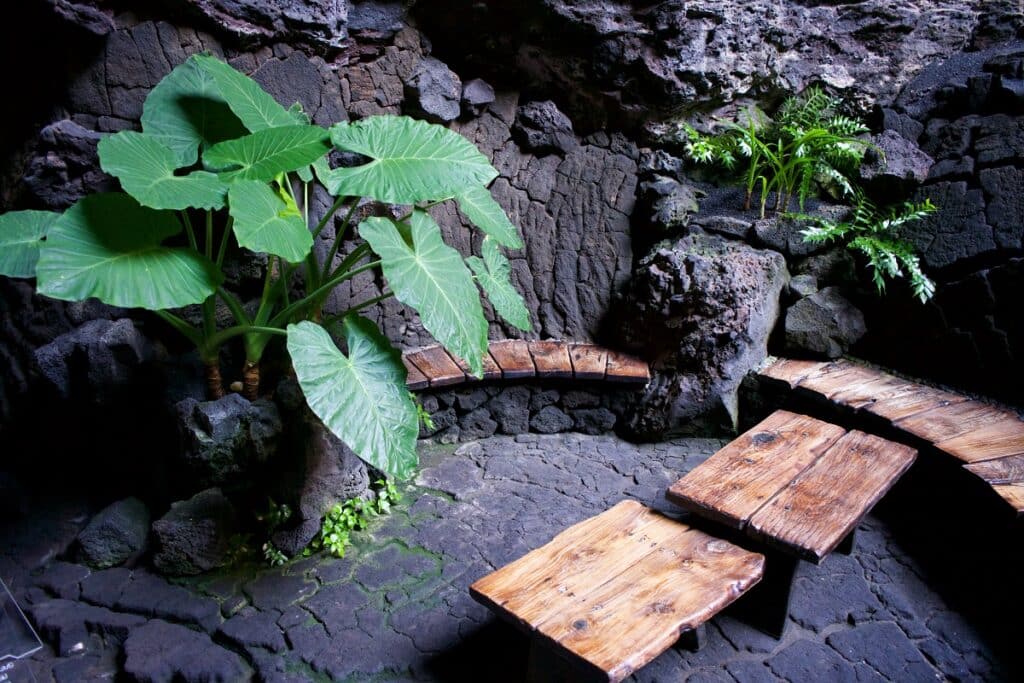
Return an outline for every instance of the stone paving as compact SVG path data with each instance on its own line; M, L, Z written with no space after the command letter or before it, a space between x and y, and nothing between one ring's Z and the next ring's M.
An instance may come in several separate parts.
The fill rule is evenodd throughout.
M145 681L209 681L258 680L279 683L306 681L522 681L528 641L470 599L466 587L482 575L548 540L554 533L629 496L668 512L663 489L725 443L715 439L687 439L635 446L610 436L529 435L496 437L457 446L422 445L423 472L393 514L374 521L345 559L310 557L276 569L252 568L202 576L185 582L169 582L141 568L94 571L56 558L88 517L83 506L66 500L42 507L30 527L0 526L0 570L48 643L29 663L38 681L86 681L124 677ZM819 567L802 564L795 583L788 632L781 642L768 638L725 613L711 622L705 647L697 653L671 649L637 674L636 681L861 681L1010 680L1012 667L976 626L929 587L925 571L898 543L888 522L871 515L863 526L853 556L834 555Z

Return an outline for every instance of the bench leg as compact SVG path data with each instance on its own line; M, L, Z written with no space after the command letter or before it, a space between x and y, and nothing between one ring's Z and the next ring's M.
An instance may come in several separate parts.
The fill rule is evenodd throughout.
M837 547L835 551L845 555L849 555L853 553L855 546L856 529L853 529L847 536Z
M589 683L599 681L607 681L607 677L598 677L594 671L587 671L569 661L542 639L535 637L531 642L526 679L528 683L564 683L568 681L578 681Z
M790 595L795 571L799 560L791 555L766 551L765 572L763 578L750 592L736 603L737 616L753 627L777 639L781 639L788 621Z
M678 647L694 652L700 651L706 641L706 624L701 624L695 629L684 631L681 635L678 643Z

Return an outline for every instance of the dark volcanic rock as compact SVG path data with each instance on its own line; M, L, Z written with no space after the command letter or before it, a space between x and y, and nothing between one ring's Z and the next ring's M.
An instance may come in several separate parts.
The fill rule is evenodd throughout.
M839 287L828 287L801 299L786 311L785 330L785 342L787 350L798 355L810 355L836 358L842 355L867 332L863 314L841 294Z
M66 119L47 125L39 134L39 142L34 156L29 160L24 179L25 187L46 207L56 210L63 210L87 194L98 191L119 189L114 181L107 176L98 168L96 146L103 135Z
M150 514L146 504L135 498L128 498L112 504L93 517L87 526L78 536L79 549L84 562L95 568L105 568L119 565L141 554L145 549L150 527Z
M913 142L892 130L887 130L871 139L877 149L869 148L865 162L860 168L861 177L878 185L885 185L888 192L899 192L900 188L912 187L923 182L928 176L934 160L925 153Z
M267 2L263 0L172 0L177 4L203 14L209 21L210 25L244 40L265 44L292 39L319 49L341 48L347 37L348 2L344 0L281 0L277 2Z
M643 203L649 205L649 221L660 233L677 234L689 224L691 217L700 209L697 199L702 193L691 185L677 181L668 177L655 175L651 180L640 183L640 196Z
M172 575L189 575L198 574L223 565L227 560L230 538L236 527L236 512L234 507L218 488L211 488L197 494L189 500L173 503L170 510L160 519L152 523L157 542L157 552L153 560L155 566L162 572Z
M409 109L437 122L445 123L457 119L461 112L462 84L460 78L438 59L431 57L425 57L417 64L405 86L406 105Z
M527 103L518 108L516 122L513 128L516 138L525 149L540 153L559 151L566 154L579 146L570 119L560 111L554 102L547 100Z
M178 625L155 619L132 630L124 644L125 658L124 671L141 683L169 683L174 680L188 683L213 682L233 683L251 680L252 672L248 665L236 654L213 643L209 636Z
M654 378L644 390L628 426L640 436L659 437L679 429L696 417L713 410L713 419L734 423L737 409L737 390L744 375L767 355L767 340L779 314L779 296L789 277L783 257L775 252L755 249L745 244L697 232L680 239L659 243L638 265L624 310L629 317L624 333L629 346L642 351L652 364Z
M262 399L252 402L237 394L229 394L221 399L203 402L187 399L177 404L176 409L182 445L178 455L201 487L220 485L245 477L252 477L256 466L268 462L276 453L283 425L277 406L271 401Z
M463 84L462 95L461 101L465 111L475 116L479 116L491 103L495 101L495 91L487 82L478 78L469 81Z

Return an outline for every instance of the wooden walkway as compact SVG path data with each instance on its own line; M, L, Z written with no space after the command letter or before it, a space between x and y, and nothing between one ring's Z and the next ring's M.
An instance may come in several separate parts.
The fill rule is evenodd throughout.
M499 340L490 342L488 351L483 360L484 372L482 380L487 381L531 378L546 379L599 380L644 386L651 378L647 363L632 356L591 344L562 341ZM413 391L450 386L479 380L470 374L464 362L449 354L441 345L405 352L402 358L408 372L407 386Z
M956 394L899 378L881 371L843 360L829 362L777 359L758 372L760 378L780 383L797 392L806 392L852 410L869 414L963 462L965 469L983 480L1020 516L1024 515L1024 422L1016 413Z

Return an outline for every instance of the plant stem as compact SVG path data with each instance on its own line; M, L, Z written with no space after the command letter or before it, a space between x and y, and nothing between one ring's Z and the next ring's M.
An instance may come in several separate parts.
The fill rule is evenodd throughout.
M291 316L304 306L314 302L322 295L329 292L340 283L366 271L377 267L381 264L379 260L369 263L359 268L334 276L321 286L301 299L293 303L284 309L268 323L272 326L279 326L287 323Z
M188 239L190 245L194 250L199 251L195 235L187 210L183 210L178 213L182 220Z
M229 216L223 233L217 255L216 262L218 266L222 265L229 239L229 237L233 229L233 218Z
M224 397L225 393L220 369L219 358L214 358L204 361L206 384L206 394L208 400L216 400Z
M251 361L247 360L243 367L243 396L250 401L255 401L259 396L260 374L260 365L258 361Z
M320 220L312 233L314 238L318 237L330 219L344 203L345 197L341 196L336 198L335 202Z
M331 248L325 261L323 271L325 276L331 269L335 257L339 249L352 217L362 198L355 198L349 210L346 214L335 236Z
M272 327L249 325L237 325L218 332L206 341L209 346L218 348L229 339L249 333L261 333L280 336L288 336L285 330L276 327Z
M165 310L156 310L154 313L173 327L197 346L201 346L202 338L200 331L183 319Z
M267 309L270 304L272 291L274 256L268 255L264 284L258 309L254 320L257 325L266 322ZM278 262L280 268L280 258Z
M205 217L205 241L204 246L205 250L205 254L208 259L213 259L213 212L207 209Z
M324 320L324 325L330 325L335 323L349 314L362 310L393 297L395 293L390 291L379 296L366 300L355 306L342 312L329 317Z
M238 323L247 325L252 323L240 301L233 295L222 287L219 287L217 292L232 313Z

